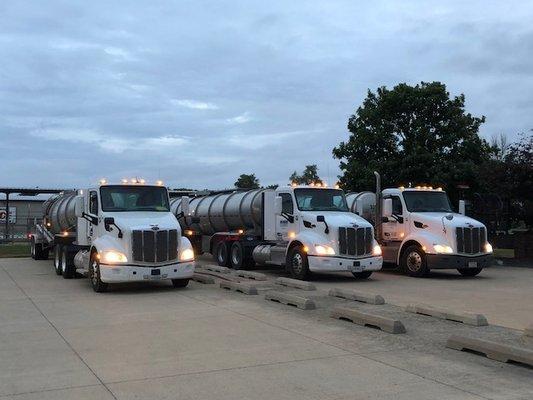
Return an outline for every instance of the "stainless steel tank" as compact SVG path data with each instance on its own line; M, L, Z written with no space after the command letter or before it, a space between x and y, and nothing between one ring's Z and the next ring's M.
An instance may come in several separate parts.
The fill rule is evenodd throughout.
M223 193L206 196L197 197L190 199L190 215L185 218L179 218L182 229L191 229L205 235L209 235L219 232L224 232L235 231L241 229L248 231L252 230L259 234L262 222L262 193L270 189L256 189L245 191L237 191L229 193ZM171 210L177 217L181 212L181 198L171 199ZM199 218L199 223L193 223L191 217L195 217Z
M364 192L354 193L350 193L346 195L347 204L350 212L355 213L359 215L370 222L374 223L375 216L376 196L373 192L366 191Z
M67 231L71 232L76 230L77 224L77 218L75 214L75 199L77 194L74 192L65 192L51 198L43 203L43 211L45 222L51 224L46 228L53 233L58 234L64 231Z

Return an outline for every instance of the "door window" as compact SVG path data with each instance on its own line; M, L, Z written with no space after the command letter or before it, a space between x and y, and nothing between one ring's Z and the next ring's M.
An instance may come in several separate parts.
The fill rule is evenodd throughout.
M94 215L98 215L98 198L97 193L93 191L94 192L90 192L89 197L89 210L90 214Z
M289 193L281 193L280 196L282 199L282 211L283 213L292 215L294 211L294 209L292 197Z
M392 196L392 211L394 215L403 215L403 209L401 199L397 196Z

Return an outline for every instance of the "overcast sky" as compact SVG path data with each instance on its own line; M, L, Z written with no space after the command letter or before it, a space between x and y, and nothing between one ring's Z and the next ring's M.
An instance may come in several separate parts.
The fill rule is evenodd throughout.
M255 173L263 184L286 184L290 174L310 163L318 163L320 176L334 184L339 173L338 162L331 157L331 149L347 137L347 119L365 97L368 88L437 80L446 83L451 94L465 93L468 112L488 118L481 132L485 138L504 132L513 141L517 133L533 128L533 3L521 1L285 1L103 1L16 1L0 1L0 186L85 187L106 176L109 180L137 176L152 180L160 178L172 187L221 188L232 186L239 173Z

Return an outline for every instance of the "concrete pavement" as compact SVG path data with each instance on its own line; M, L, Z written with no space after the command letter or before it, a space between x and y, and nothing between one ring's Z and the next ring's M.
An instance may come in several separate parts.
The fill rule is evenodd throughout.
M361 309L379 309L381 313L401 316L409 332L403 335L393 335L329 318L326 310L335 303L348 301L328 297L321 288L334 283L316 281L318 310L304 311L265 301L262 296L249 296L221 289L216 285L193 283L186 289L175 289L165 283L116 286L111 293L95 294L86 279L64 280L53 273L52 262L26 259L0 259L0 398L13 399L270 399L529 399L533 389L532 370L444 348L443 343L451 332L480 332L484 335L508 341L518 340L519 332L493 326L476 328L416 315L401 314L400 307L360 305Z

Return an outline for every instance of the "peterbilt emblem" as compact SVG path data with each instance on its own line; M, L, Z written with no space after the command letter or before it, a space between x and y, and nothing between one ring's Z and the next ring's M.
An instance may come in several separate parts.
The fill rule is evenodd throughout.
M358 228L359 227L357 223L351 223L352 227L354 228Z
M152 230L154 231L158 231L159 229L158 225L150 225Z

